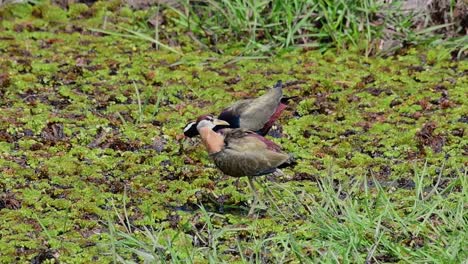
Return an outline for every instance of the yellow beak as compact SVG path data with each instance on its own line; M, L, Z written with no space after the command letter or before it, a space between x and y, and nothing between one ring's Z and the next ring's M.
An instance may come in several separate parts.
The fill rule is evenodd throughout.
M216 125L220 125L229 126L231 125L227 122L226 121L214 118L213 120L213 124Z

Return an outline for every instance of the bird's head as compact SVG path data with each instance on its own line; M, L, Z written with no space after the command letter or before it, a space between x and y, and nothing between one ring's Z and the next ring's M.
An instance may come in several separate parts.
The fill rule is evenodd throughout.
M229 126L230 124L226 121L215 118L213 116L209 115L203 115L198 118L195 122L192 122L186 125L184 129L184 135L188 137L193 137L199 135L198 130L203 127L208 127L212 129L217 126Z

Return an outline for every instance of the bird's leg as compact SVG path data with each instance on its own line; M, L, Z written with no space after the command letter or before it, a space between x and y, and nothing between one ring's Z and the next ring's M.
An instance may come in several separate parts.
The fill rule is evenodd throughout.
M234 186L235 184L236 188L239 188L239 184L240 178L237 178L235 181Z
M253 177L248 176L248 182L252 192L254 196L254 201L253 201L250 209L248 215L249 216L253 215L255 208L258 202L258 194L253 182Z
M269 188L268 187L265 183L258 180L259 179L261 178L252 178L252 181L257 182L262 188L266 189L270 192ZM257 201L257 207L262 207L260 208L266 209L267 207L263 201L259 199ZM261 204L261 205L258 204L262 203Z

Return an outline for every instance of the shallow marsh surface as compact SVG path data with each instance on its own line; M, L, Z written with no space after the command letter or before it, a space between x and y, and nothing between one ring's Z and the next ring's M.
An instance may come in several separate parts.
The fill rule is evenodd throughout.
M184 44L177 48L181 54L155 49L149 42L96 32L90 28L101 28L104 15L109 15L110 23L129 25L139 16L126 8L98 3L91 7L78 4L66 11L48 5L3 7L0 33L0 263L40 261L55 258L64 263L110 262L119 257L142 262L145 246L127 243L123 233L150 244L145 228L152 229L160 246L152 249L156 260L207 262L294 262L320 260L327 262L411 262L415 260L447 262L466 261L467 130L468 112L466 104L468 82L466 61L454 61L444 49L411 49L404 55L387 58L368 58L352 53L297 51L266 60L219 55ZM215 113L239 98L259 96L278 80L283 80L285 95L297 97L268 136L297 157L298 165L285 171L285 178L260 178L263 198L269 207L252 218L246 216L252 196L245 180L223 176L213 165L197 139L186 139L181 136L183 127L200 114Z

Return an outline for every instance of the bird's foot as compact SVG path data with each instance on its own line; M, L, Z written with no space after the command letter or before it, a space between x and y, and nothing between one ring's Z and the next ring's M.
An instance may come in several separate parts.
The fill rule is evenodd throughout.
M277 169L271 174L277 177L279 177L286 176L282 170L278 169Z

